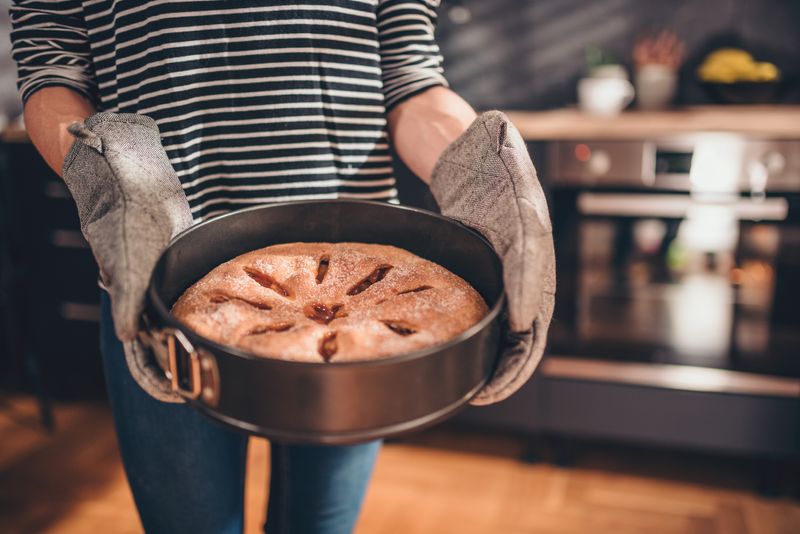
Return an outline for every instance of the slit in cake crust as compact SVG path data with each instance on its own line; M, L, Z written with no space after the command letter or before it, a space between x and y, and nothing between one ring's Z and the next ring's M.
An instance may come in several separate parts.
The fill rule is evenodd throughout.
M267 304L253 301L240 297L230 295L220 292L210 295L209 301L214 304L219 304L231 301L238 301L263 311L267 311L273 308Z
M432 289L433 289L433 287L428 285L423 285L412 289L404 290L397 293L397 295L402 295L412 293L416 293L426 291Z
M377 267L366 277L346 291L348 296L353 296L363 292L376 283L384 279L387 274L393 267L392 265L385 264Z
M251 267L244 267L243 270L249 277L265 288L270 289L282 296L287 297L291 296L289 290L272 277L269 275Z
M264 334L270 332L284 332L290 329L294 326L294 323L288 322L280 322L271 324L260 325L253 328L246 333L247 336Z
M397 292L395 296L405 295L405 294L422 292L428 290L433 289L433 286L424 285L415 288L401 291ZM389 300L384 298L376 302L375 304L381 304Z
M397 334L401 336L406 336L414 334L418 331L411 325L403 321L391 320L380 320L385 325L391 330Z
M330 262L330 255L326 254L321 256L319 260L317 272L316 277L316 283L321 284L327 274Z

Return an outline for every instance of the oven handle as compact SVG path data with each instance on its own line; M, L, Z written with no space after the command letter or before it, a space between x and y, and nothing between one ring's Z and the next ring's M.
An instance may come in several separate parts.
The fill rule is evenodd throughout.
M768 198L748 199L744 198L724 199L704 199L686 195L607 193L595 193L583 192L578 195L577 207L580 214L592 216L605 216L684 219L692 207L701 206L715 206L730 207L738 220L761 221L786 221L789 210L789 204L785 198Z
M800 378L773 376L747 372L676 364L644 363L588 358L576 356L548 355L543 361L538 373L549 378L623 384L688 391L770 396L796 399L800 398Z

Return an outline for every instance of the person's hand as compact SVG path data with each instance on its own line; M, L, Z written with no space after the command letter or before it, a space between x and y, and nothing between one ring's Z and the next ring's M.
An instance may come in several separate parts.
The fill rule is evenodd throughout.
M77 205L82 231L90 245L101 272L101 278L110 295L116 333L125 346L128 364L135 379L148 393L162 400L177 400L161 371L154 364L146 351L136 339L146 291L155 263L174 235L191 225L192 217L184 192L162 146L157 125L149 117L132 114L97 113L82 123L73 123L68 130L76 139L64 162L63 178Z
M490 111L480 115L467 130L442 153L434 168L431 181L431 190L443 214L477 230L492 244L502 261L504 282L508 305L508 335L496 370L490 382L471 402L475 404L490 404L504 399L516 391L529 379L542 357L554 304L555 282L555 261L551 224L546 201L534 167L521 135L507 117L499 111Z

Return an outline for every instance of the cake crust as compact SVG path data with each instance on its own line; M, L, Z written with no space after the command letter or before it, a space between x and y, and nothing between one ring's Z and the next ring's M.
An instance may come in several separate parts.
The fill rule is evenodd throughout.
M289 243L271 246L244 254L218 266L187 290L174 305L172 313L181 322L202 336L264 357L307 362L340 362L379 359L443 343L463 332L486 315L488 307L476 290L461 278L443 267L397 247L362 243Z

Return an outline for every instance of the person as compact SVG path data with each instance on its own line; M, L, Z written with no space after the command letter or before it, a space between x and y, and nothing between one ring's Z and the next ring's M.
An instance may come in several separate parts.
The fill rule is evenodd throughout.
M222 533L241 532L247 436L211 422L182 402L137 339L144 292L155 259L175 234L192 224L232 210L268 202L328 198L355 198L397 202L390 143L409 168L429 185L443 213L483 233L502 259L508 306L508 335L493 378L472 402L484 405L507 397L527 380L541 357L552 308L555 277L549 214L534 168L519 133L501 112L477 113L447 86L434 36L438 0L237 1L205 0L15 0L11 9L13 51L29 137L50 166L62 176L77 205L82 228L99 266L102 285L102 350L107 386L126 474L145 530L152 533ZM266 532L338 534L353 530L379 445L375 443L330 447L272 443L270 484Z

